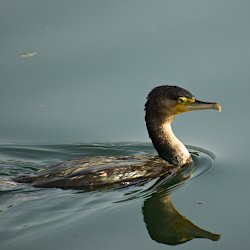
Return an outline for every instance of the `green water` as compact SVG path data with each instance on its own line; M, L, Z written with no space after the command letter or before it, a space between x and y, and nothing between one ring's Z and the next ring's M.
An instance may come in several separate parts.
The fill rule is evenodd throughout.
M1 191L0 213L1 223L1 248L6 249L32 249L35 244L38 249L49 248L51 243L54 249L69 249L73 244L75 249L94 249L98 248L107 249L118 247L124 248L128 247L133 249L136 241L136 248L147 248L155 242L168 245L179 245L197 238L209 239L215 241L219 240L220 235L214 233L185 217L185 213L180 212L181 208L185 210L188 203L192 208L199 207L198 211L205 209L207 205L207 201L190 197L185 199L187 204L179 209L175 207L175 195L178 191L196 183L202 184L211 174L214 169L214 154L198 148L189 147L195 164L179 173L175 173L163 179L157 179L122 188L116 187L105 191L101 190L86 192L70 190L33 188L28 184L21 184L13 182L12 178L24 174L37 172L46 164L53 164L68 159L74 159L90 155L95 156L147 154L154 153L153 147L149 144L117 144L94 144L62 145L1 145L1 170L0 175ZM217 231L218 224L210 227ZM207 223L209 228L211 222ZM138 239L144 237L143 241ZM123 235L123 239L119 238Z
M178 249L249 249L250 200L249 195L249 135L250 121L249 117L250 67L250 2L244 0L234 1L158 0L114 1L110 0L80 1L53 0L35 1L1 0L0 5L0 31L1 35L0 80L0 172L1 176L0 249L16 249L164 249L173 247L155 241L149 231L144 214L146 199L151 193L152 181L144 186L106 192L80 193L75 191L55 189L34 189L28 186L17 186L9 178L24 173L32 173L46 165L87 155L110 155L153 152L144 123L144 105L147 93L154 87L163 84L176 84L189 90L200 100L219 102L223 108L221 113L209 111L187 113L175 118L173 129L175 133L184 143L207 149L217 156L212 168L196 168L190 181L171 193L171 203L167 199L168 209L174 206L176 211L198 227L221 236L220 240L194 239L174 247ZM99 148L99 142L148 142L130 150L131 144ZM129 201L117 202L123 200L128 192ZM164 203L160 195L158 204ZM81 142L91 142L88 147ZM170 188L163 185L164 190Z
M1 186L0 216L1 224L0 235L1 249L34 249L34 245L38 249L67 249L71 248L78 249L114 249L118 248L123 249L162 249L174 245L179 249L236 249L247 249L248 237L249 199L248 194L247 169L222 160L214 162L213 154L198 148L190 148L194 162L194 167L160 182L156 179L143 184L103 191L84 192L71 190L33 188L28 184L19 184L12 181L13 177L38 171L45 165L49 165L69 159L77 159L85 156L106 155L126 155L154 153L153 147L149 144L120 143L110 144L71 144L51 145L1 144L0 180Z

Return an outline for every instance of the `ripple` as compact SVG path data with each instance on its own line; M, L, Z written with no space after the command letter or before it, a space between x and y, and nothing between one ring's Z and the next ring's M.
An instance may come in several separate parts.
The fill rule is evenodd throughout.
M160 178L150 181L145 182L140 188L136 187L129 187L127 192L125 193L123 198L117 202L131 201L135 199L143 198L144 199L149 196L150 196L155 192L161 192L163 195L172 193L181 188L194 182L205 181L207 176L210 174L214 166L215 160L215 155L211 152L205 149L188 145L187 147L190 152L192 156L193 161L193 165L187 167L177 172L172 173L172 175L165 178Z

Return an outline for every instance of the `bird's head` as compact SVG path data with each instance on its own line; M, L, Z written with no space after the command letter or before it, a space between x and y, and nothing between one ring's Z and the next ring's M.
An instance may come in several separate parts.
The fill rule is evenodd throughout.
M155 114L156 115L161 115L171 117L175 116L175 115L190 111L199 110L213 109L221 112L221 107L218 103L212 102L205 102L197 100L190 92L178 86L174 86L164 85L165 86L160 86L153 89L149 94L147 98L147 101L145 105L145 110Z

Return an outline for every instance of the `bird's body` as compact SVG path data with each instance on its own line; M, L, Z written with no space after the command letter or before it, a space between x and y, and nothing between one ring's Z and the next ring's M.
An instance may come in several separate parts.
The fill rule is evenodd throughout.
M155 155L133 155L129 156L109 156L105 157L101 156L97 157L85 157L81 159L69 160L50 167L34 175L17 177L19 182L32 183L33 186L38 187L48 187L71 188L88 190L103 189L111 187L122 186L140 182L146 180L153 179L173 172L178 170L178 166L174 167L163 159Z
M149 94L145 106L145 120L149 135L155 148L159 155L142 155L111 157L87 157L80 159L72 160L61 163L33 176L21 176L16 179L19 182L25 182L30 183L34 186L39 187L82 188L91 189L97 187L103 187L111 185L126 185L137 181L159 177L176 171L186 165L192 163L192 159L190 154L185 146L174 134L171 128L171 123L175 115L185 112L193 110L214 109L220 111L220 106L216 103L207 103L196 100L190 92L182 88L175 86L170 86L166 85L154 88Z

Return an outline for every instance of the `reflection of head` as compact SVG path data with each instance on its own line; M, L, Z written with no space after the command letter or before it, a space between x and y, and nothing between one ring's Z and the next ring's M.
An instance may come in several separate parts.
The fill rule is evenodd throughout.
M220 235L209 232L202 229L195 225L185 217L178 213L171 201L170 196L166 195L156 192L150 197L144 201L144 204L142 209L146 226L149 234L151 238L157 242L170 245L176 245L184 243L195 238L206 238L215 241L219 240Z

